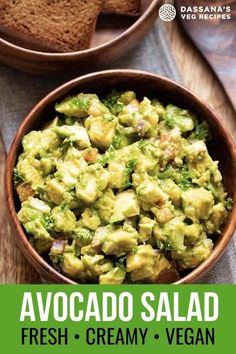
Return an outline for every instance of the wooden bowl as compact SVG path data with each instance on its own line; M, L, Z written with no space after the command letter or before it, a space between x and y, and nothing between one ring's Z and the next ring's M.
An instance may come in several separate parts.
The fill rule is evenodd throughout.
M146 72L130 70L110 70L86 75L75 79L63 85L56 89L40 101L25 118L18 130L11 147L7 158L5 178L7 203L11 222L16 232L15 233L16 240L25 256L30 261L41 276L51 282L62 283L75 284L75 282L59 273L46 262L34 249L30 244L18 220L16 212L19 210L19 201L14 192L13 179L13 171L18 156L21 151L21 143L23 136L33 129L39 129L46 120L52 119L55 115L54 104L69 95L80 92L93 92L102 96L113 89L134 90L141 96L154 97L158 98L165 103L172 103L191 110L199 117L206 120L211 127L212 141L207 145L213 158L219 160L219 167L223 177L223 183L226 190L234 200L233 210L225 227L215 244L214 250L205 262L187 275L179 280L176 284L190 283L195 282L212 267L223 253L233 234L236 227L236 150L230 135L225 129L217 115L200 99L184 87L166 78L154 75Z
M138 18L134 17L104 15L100 16L97 25L92 44L90 49L80 51L64 53L51 53L43 51L36 47L25 43L22 37L16 38L12 38L6 35L2 35L0 39L0 61L15 68L34 74L52 74L69 71L81 72L81 70L85 71L92 67L97 68L102 65L106 65L118 59L135 46L147 33L151 28L157 18L159 8L164 0L142 0L141 14Z

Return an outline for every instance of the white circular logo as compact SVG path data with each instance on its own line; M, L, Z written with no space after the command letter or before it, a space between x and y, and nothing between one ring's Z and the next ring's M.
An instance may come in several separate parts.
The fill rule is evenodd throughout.
M170 4L165 4L161 6L159 10L159 16L163 21L168 22L172 21L176 16L176 10L174 6Z

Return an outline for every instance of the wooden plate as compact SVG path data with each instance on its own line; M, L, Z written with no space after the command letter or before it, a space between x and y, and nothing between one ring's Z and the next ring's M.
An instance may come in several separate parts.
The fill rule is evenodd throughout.
M40 51L39 47L35 47L35 45L27 43L22 36L13 39L10 35L2 34L0 38L0 61L8 65L26 72L37 74L53 74L68 71L84 72L88 70L92 67L97 68L101 65L106 65L121 57L138 43L147 33L151 28L157 18L159 8L164 0L142 0L141 14L138 18L134 18L125 16L117 16L101 15L98 21L91 48L86 50L67 53L56 53Z

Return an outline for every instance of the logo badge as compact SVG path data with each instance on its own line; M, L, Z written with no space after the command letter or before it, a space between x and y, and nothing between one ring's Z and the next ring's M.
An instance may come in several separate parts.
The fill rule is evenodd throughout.
M172 21L176 16L176 10L174 6L170 4L165 4L161 6L159 10L159 16L163 21L168 22Z

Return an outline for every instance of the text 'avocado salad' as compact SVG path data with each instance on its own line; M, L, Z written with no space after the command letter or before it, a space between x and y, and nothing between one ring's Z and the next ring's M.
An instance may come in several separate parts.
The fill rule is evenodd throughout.
M55 106L57 116L39 131L32 131L23 137L22 144L23 150L18 159L14 172L14 183L21 202L21 208L18 217L35 249L41 254L60 272L72 279L82 282L106 284L135 283L168 283L178 280L183 270L197 267L211 254L215 235L219 233L227 218L232 201L224 191L221 174L218 168L218 163L209 156L206 144L209 135L207 123L198 121L194 114L171 104L164 106L158 100L145 97L139 101L133 91L121 92L114 91L101 100L94 94L81 93L75 96L66 98Z

